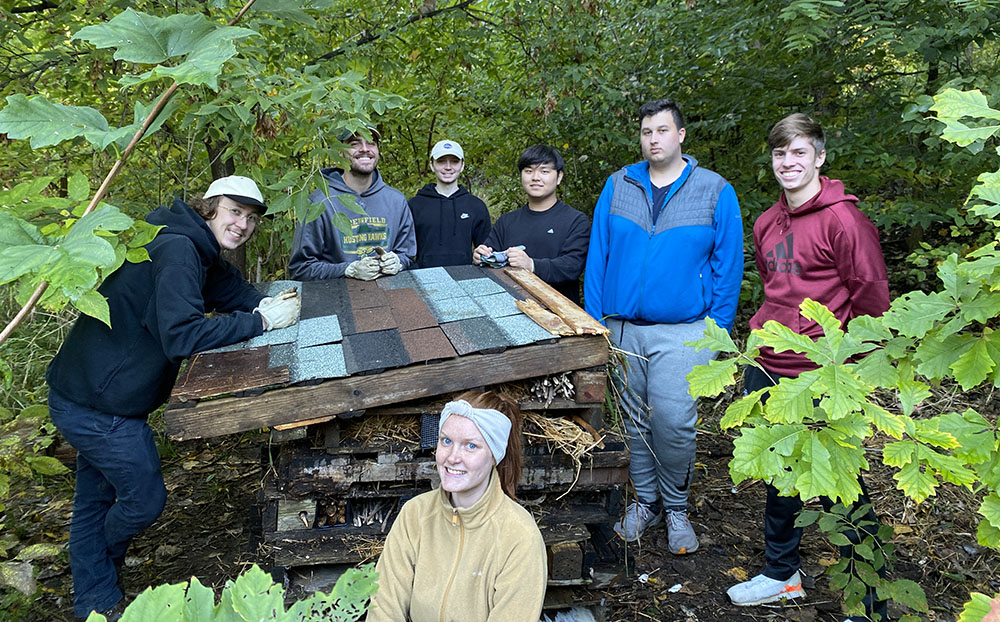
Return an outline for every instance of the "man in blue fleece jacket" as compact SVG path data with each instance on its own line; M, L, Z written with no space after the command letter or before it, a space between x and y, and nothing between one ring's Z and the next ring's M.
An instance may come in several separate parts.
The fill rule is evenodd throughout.
M627 354L627 363L616 383L623 398L624 422L630 439L630 473L637 497L614 528L625 541L636 541L647 528L667 519L669 548L673 554L690 554L698 548L698 540L687 516L688 495L695 459L696 401L689 395L686 377L694 366L708 363L714 353L683 345L703 337L707 317L728 330L733 326L743 272L743 228L738 201L733 187L716 173L698 167L697 160L680 152L686 131L679 107L667 98L646 103L639 109L641 149L645 160L619 170L608 179L595 209L584 283L585 308L590 315L605 322L616 345Z

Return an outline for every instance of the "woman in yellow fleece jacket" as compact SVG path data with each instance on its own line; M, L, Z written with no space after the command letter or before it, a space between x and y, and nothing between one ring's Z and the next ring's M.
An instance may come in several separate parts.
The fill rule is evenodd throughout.
M547 578L547 559L542 537L532 516L516 502L515 489L521 470L520 412L514 401L491 392L467 392L445 406L440 419L436 462L442 485L405 503L387 537L385 547L376 567L379 575L379 589L372 600L367 619L371 622L536 622L540 616Z

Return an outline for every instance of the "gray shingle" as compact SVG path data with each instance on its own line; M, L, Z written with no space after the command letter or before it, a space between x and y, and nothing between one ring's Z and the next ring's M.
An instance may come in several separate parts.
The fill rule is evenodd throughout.
M299 322L298 347L302 348L338 342L342 340L342 333L340 323L337 315L326 316L306 319Z
M291 382L298 382L311 379L343 377L348 375L345 363L343 344L330 344L298 349L295 353L295 357L289 369Z
M556 338L556 337L537 324L526 315L520 315L497 318L493 319L503 332L506 338L515 345L525 345L539 341Z
M516 299L501 288L501 292L495 294L477 297L476 302L485 312L489 316L495 318L517 315L522 313L516 305Z
M465 296L463 297L440 299L442 300L430 299L428 302L431 311L439 323L443 323L476 317L480 317L486 314L471 297Z
M246 347L250 348L294 342L297 339L299 327L298 323L288 327L268 331L257 337L252 338L246 342Z
M476 297L505 292L504 288L494 281L486 277L464 280L459 282L461 287L470 295Z

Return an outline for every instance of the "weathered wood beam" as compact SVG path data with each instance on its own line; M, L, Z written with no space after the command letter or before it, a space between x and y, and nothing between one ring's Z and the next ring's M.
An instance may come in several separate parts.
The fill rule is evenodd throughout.
M570 337L556 342L509 349L499 354L485 354L385 371L379 374L328 380L318 385L290 387L268 391L256 396L232 397L168 405L164 415L168 434L174 440L206 438L290 423L463 390L469 387L502 383L605 364L608 357L607 341L592 337Z
M534 273L524 269L507 267L503 270L508 275L561 319L578 335L586 334L601 335L609 334L609 330L562 294L543 281Z

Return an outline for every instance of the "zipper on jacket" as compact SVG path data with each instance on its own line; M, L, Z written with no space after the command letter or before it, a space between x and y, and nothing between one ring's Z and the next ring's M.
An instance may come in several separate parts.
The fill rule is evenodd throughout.
M454 566L443 595L439 616L439 622L445 622L445 614L448 596L451 588L457 575L459 565L461 561L464 547L464 524L457 509L453 507L452 511L451 524L458 527L460 531L459 536L459 545Z

